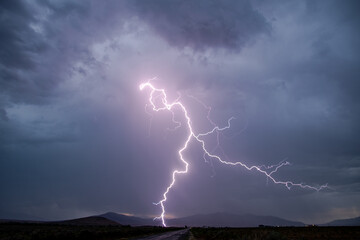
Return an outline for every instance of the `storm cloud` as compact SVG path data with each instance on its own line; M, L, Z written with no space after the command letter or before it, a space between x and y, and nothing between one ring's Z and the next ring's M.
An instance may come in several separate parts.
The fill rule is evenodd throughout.
M180 93L192 116L194 126L199 132L211 129L205 108L191 96L212 107L210 118L221 126L226 125L228 117L236 116L231 130L225 131L220 140L227 158L234 161L239 160L256 165L272 165L286 158L292 164L275 175L280 179L288 179L315 185L329 183L330 189L318 192L295 189L291 191L267 182L262 175L204 160L198 145L193 144L186 155L191 165L189 174L178 179L178 185L169 195L167 207L170 216L184 216L198 213L233 212L278 216L293 220L320 223L337 218L355 217L360 215L360 126L360 82L360 62L359 3L354 1L118 1L1 1L0 6L0 195L0 218L55 219L71 218L112 211L129 213L141 216L156 216L160 210L151 203L157 202L169 182L171 169L182 166L177 157L177 150L184 138L184 128L171 133L165 129L172 126L169 114L153 114L151 119L144 109L148 96L137 88L141 81L157 76L155 84L168 89L170 98L175 99Z
M187 47L197 50L204 50L208 48L224 48L237 49L241 48L256 36L261 33L269 33L270 26L264 17L254 9L248 1L170 1L158 0L156 1L136 1L135 6L136 11L139 17L149 24L154 31L166 40L170 45L182 48Z

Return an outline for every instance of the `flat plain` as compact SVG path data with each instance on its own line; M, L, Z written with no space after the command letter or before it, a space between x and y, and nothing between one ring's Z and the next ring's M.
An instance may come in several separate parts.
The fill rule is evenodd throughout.
M80 225L66 224L44 223L0 223L0 240L64 240L113 240L136 239L146 237L149 239L162 239L170 234L166 232L173 231L178 231L185 228L168 228L151 226L137 227L118 225ZM229 239L254 240L341 240L360 240L360 226L356 227L270 227L248 228L212 228L208 227L198 228L191 228L190 233L181 237L181 240L225 240Z
M194 239L219 240L231 239L252 240L346 240L360 240L360 226L354 227L271 227L249 228L192 228L191 231Z
M144 237L182 229L183 228L168 228L152 226L136 227L117 225L82 225L47 223L0 223L0 240L96 240L110 240L129 239L137 237Z

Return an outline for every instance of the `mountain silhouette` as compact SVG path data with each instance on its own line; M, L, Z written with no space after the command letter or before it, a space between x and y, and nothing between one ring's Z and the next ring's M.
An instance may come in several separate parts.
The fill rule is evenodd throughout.
M360 217L356 217L356 218L343 219L335 220L325 224L322 224L322 226L360 226Z
M276 217L270 216L260 216L249 214L240 215L227 213L215 213L211 214L202 214L194 215L182 218L172 219L167 220L168 225L175 226L184 226L184 225L200 227L204 226L215 227L258 227L259 225L270 226L304 226L304 223L300 222L291 221Z
M294 226L298 227L305 226L304 223L297 221L291 221L277 217L271 216L261 216L250 214L213 213L211 214L198 214L180 218L169 219L165 220L168 226L176 226L181 227L185 226L200 227L256 227L261 226ZM23 220L8 220L6 219L0 220L0 223L8 222L31 223L47 223L73 225L120 225L143 226L161 226L161 221L155 221L151 218L143 218L121 214L113 212L108 212L100 215L61 221L45 221ZM324 224L320 224L320 226L360 226L360 217L355 218L335 220Z
M86 217L68 220L51 222L55 224L70 225L74 225L81 226L79 225L89 226L93 226L110 225L114 225L118 226L121 225L117 222L104 217L98 216L89 216L91 217Z
M167 226L186 226L200 227L204 226L215 227L258 227L259 225L270 226L305 226L305 224L301 222L291 221L276 217L270 216L258 216L249 214L241 215L232 214L226 213L215 213L211 214L199 214L181 218L167 219ZM161 225L160 221L153 221L153 219L142 218L123 215L112 212L109 212L104 214L100 215L101 216L117 222L123 225L131 225L135 226L146 225Z
M148 226L154 225L158 226L162 224L158 221L153 221L153 219L147 218L142 218L138 217L130 216L125 215L112 212L108 212L106 213L98 216L103 217L116 222L122 225L141 226L150 225Z

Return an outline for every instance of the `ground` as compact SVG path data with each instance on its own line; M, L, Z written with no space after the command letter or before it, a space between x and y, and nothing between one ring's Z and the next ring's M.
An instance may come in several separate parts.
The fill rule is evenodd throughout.
M148 227L138 227L106 225L98 226L100 225L68 225L60 224L38 223L0 223L0 240L66 240L98 240L127 239L137 237L147 236L172 231L178 230L181 228Z
M227 239L260 240L329 240L331 239L336 240L360 240L360 227L264 227L262 228L192 228L191 231L194 239L218 240Z
M360 232L360 227L272 227L250 228L206 228L208 227L187 229L175 228L151 227L137 227L108 225L104 226L88 225L89 226L79 225L49 224L48 223L0 223L0 240L64 240L62 239L71 240L96 240L144 239L159 240L216 240L234 239L251 240L324 240L338 240L342 239L351 240L359 240Z

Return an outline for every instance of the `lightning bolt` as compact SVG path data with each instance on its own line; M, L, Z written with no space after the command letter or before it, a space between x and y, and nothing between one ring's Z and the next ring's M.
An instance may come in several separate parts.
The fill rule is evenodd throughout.
M162 111L170 111L172 114L172 119L174 120L174 112L175 108L179 108L183 112L186 122L188 133L186 140L183 145L178 151L179 158L183 163L185 168L182 170L174 170L172 173L172 180L163 194L163 198L158 202L153 204L160 205L162 211L160 216L154 218L162 221L162 225L166 227L165 218L165 203L167 200L167 195L176 182L176 176L179 174L185 174L188 172L189 164L184 158L183 153L187 148L192 139L200 143L205 157L209 157L210 159L214 159L223 164L234 166L240 166L250 171L254 170L263 174L275 184L284 185L289 190L293 187L297 187L319 191L325 188L329 188L327 184L318 187L312 186L302 183L295 183L291 181L284 181L276 180L272 175L278 171L282 167L290 164L289 162L284 160L278 164L270 166L249 166L239 161L237 162L225 161L220 156L213 154L208 150L205 142L202 138L216 132L217 134L231 127L231 122L235 117L231 117L228 121L226 127L220 127L210 120L213 127L209 132L195 134L191 123L191 119L187 110L184 105L180 102L178 97L175 101L169 103L168 101L165 89L156 88L150 81L155 79L151 79L146 82L139 85L139 89L143 91L146 87L150 89L149 104L153 111L157 112ZM208 111L207 117L209 118L211 108L207 107ZM177 125L176 129L181 126L180 122L175 121Z

